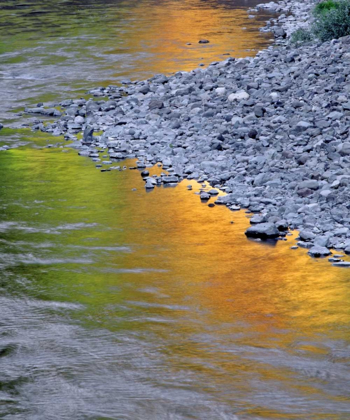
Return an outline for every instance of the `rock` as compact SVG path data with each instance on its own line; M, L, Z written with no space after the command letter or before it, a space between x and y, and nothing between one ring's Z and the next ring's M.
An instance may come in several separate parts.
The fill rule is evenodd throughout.
M145 188L149 190L154 189L154 188L156 184L152 179L147 179L146 183L145 184Z
M91 144L93 141L93 135L94 129L90 126L86 126L85 130L84 130L82 142L84 144Z
M250 95L245 91L244 90L240 90L240 91L233 93L231 93L228 97L228 101L231 102L236 101L240 101L249 99Z
M145 95L150 92L150 89L148 85L146 85L142 86L139 90L139 92Z
M333 264L332 265L336 267L350 267L350 262L345 261L342 261L338 262L333 262Z
M274 27L273 29L274 35L278 38L286 38L287 34L283 28L281 27Z
M350 142L345 142L339 146L338 151L342 156L346 156L350 155Z
M308 242L314 240L316 236L315 234L308 230L302 230L299 232L299 236L302 241Z
M311 256L316 258L323 257L330 255L331 253L328 248L316 245L309 249L308 254Z
M305 181L301 181L303 182L299 183L298 188L299 190L308 189L312 190L316 190L319 188L319 184L318 181L314 180L307 180Z
M77 116L76 118L75 116L74 123L81 125L85 122L85 119L81 116Z
M45 116L50 116L59 117L61 116L61 112L54 108L47 108L47 109L40 107L36 107L38 108L27 108L26 107L25 112L33 114L39 114Z
M266 112L266 111L264 107L260 105L256 105L254 108L254 112L255 116L260 118L264 116Z
M164 184L174 183L178 183L179 181L178 177L177 177L173 175L168 175L170 176L166 176L162 177L162 180Z
M211 196L207 193L205 192L201 192L200 194L200 198L202 201L206 201L210 199Z
M231 209L229 210L235 211L239 211L240 210L240 206L234 205L233 205L229 207Z
M200 44L206 44L210 42L210 41L206 39L202 39L197 42Z
M283 220L277 220L279 221L275 222L275 225L279 231L287 231L289 226L288 227L288 223L287 221L282 219Z
M291 228L300 231L299 246L309 250L316 247L350 250L350 136L350 89L349 85L350 51L350 36L329 42L296 46L284 41L284 35L308 24L307 17L313 6L312 2L293 2L270 3L261 7L279 12L269 20L264 30L273 31L278 39L274 46L249 57L235 60L231 58L189 72L181 71L169 76L157 75L145 81L133 82L129 81L123 86L97 87L90 92L97 100L68 100L60 103L65 112L56 122L39 120L47 111L42 105L32 108L32 128L56 135L63 134L82 155L88 155L100 165L107 153L110 159L136 158L135 167L142 170L154 164L170 172L149 181L148 171L142 174L147 185L175 185L184 178L193 179L205 184L201 196L207 199L213 196L208 190L208 184L217 191L221 189L229 194L217 198L214 204L225 205L232 210L247 208L253 213L252 228L261 229L264 224L270 224L272 234L282 239ZM78 141L72 134L83 131L83 141ZM102 131L102 135L94 136L94 132Z
M226 88L224 87L218 87L220 88L216 88L215 91L218 96L224 96L226 92Z
M313 191L312 190L307 188L302 188L304 189L299 189L297 192L297 193L299 196L305 198L303 197L307 197L312 194L313 194Z
M299 121L296 126L295 129L295 130L297 133L301 133L312 127L312 124L308 123L310 122L303 121Z
M272 238L276 238L279 236L279 232L275 225L272 223L259 223L261 224L254 225L247 229L245 233L247 237L256 238L267 239Z
M250 218L250 223L253 224L257 224L264 223L268 220L267 219L266 215L254 215L254 216Z
M164 108L164 103L160 100L156 99L152 99L149 104L149 110L161 109Z
M256 129L250 129L248 133L248 137L254 139L257 137L258 133Z

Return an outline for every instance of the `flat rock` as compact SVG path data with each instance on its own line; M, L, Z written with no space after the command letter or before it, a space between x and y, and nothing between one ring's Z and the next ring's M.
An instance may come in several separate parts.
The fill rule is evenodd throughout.
M259 223L261 224L254 225L247 229L245 233L247 237L256 238L267 239L272 238L276 238L281 234L273 223Z
M325 257L331 254L331 252L328 248L319 246L316 245L309 249L308 254L313 257L317 258L321 257Z

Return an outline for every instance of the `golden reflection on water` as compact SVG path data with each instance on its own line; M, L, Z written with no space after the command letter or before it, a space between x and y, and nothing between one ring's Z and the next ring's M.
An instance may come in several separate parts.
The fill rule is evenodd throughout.
M65 300L86 305L84 309L73 315L89 329L105 328L119 335L130 334L152 344L159 354L158 367L177 375L185 371L195 392L212 392L219 401L230 406L243 404L245 413L266 418L305 418L296 414L292 417L273 399L275 394L288 396L288 409L293 410L292 398L311 406L317 401L326 401L330 404L350 402L348 393L343 385L345 360L336 354L350 346L349 333L350 311L349 307L350 270L331 267L327 260L312 260L302 248L291 252L292 239L274 244L263 244L247 240L243 233L250 222L243 211L234 213L222 206L208 208L195 193L199 187L195 182L185 181L176 188L159 188L145 194L143 181L137 171L113 171L101 174L87 158L77 158L74 151L19 149L0 154L2 220L16 222L42 230L29 232L13 229L1 231L1 239L16 243L26 240L33 244L49 243L47 250L35 248L31 255L47 260L61 258L64 263L18 264L7 269L14 273L24 274L31 279L30 293L44 300ZM320 412L307 418L324 418ZM186 190L189 183L195 187L193 191ZM319 368L319 363L325 366L325 374ZM68 257L78 262L65 262Z
M151 8L145 3L141 2L134 10L134 18L139 24L137 31L132 32L126 37L124 47L131 51L145 51L145 57L141 57L136 66L141 70L156 73L169 73L181 70L188 71L203 63L207 65L211 62L223 59L223 55L228 53L235 57L243 57L256 54L251 50L255 51L265 48L270 42L271 34L261 33L257 35L258 28L263 25L263 19L250 19L244 4L237 4L235 10L213 2L204 3L199 0L188 0L180 3L172 1L153 4ZM210 39L210 44L198 44L199 39ZM110 53L117 53L118 49L111 49Z

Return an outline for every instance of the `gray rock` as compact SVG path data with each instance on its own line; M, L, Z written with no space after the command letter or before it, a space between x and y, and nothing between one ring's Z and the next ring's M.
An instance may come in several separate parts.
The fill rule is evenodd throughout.
M342 156L346 156L350 155L350 142L345 142L339 146L338 151Z
M273 238L277 238L280 234L278 230L274 224L272 223L259 223L261 224L254 225L247 229L245 233L247 237L256 238L266 239Z
M316 245L309 249L308 254L311 256L316 258L323 257L330 255L331 253L328 248Z
M254 215L254 216L250 218L250 223L252 224L256 224L263 223L267 222L267 218L266 215Z
M300 183L299 182L298 189L302 190L303 189L317 190L319 188L319 184L318 181L314 180L307 180Z
M336 267L350 267L350 262L345 261L342 261L338 262L333 262L333 264L332 265Z
M149 104L149 110L161 109L164 108L164 103L160 100L156 99L152 99Z
M310 231L308 230L302 230L299 232L299 236L301 240L306 242L313 241L315 239L316 235Z
M36 108L27 108L26 107L25 112L32 114L39 114L45 116L50 116L59 117L61 116L61 112L54 108L44 108L38 107Z
M211 198L210 194L209 194L206 192L201 192L200 194L200 198L202 201L206 201L210 199Z
M177 177L173 175L168 175L170 176L166 176L162 177L162 180L164 184L174 183L178 183L179 180L178 177Z
M82 143L87 144L91 144L93 141L93 135L94 129L90 126L86 126L86 127L84 131L83 136Z

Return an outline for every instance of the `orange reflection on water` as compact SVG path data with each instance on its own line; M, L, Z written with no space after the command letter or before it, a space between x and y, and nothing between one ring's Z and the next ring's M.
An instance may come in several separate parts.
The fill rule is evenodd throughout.
M147 3L140 2L133 11L133 18L140 24L127 35L123 46L131 51L143 51L138 65L140 72L169 73L181 70L188 71L203 63L207 65L211 62L224 59L223 55L228 53L235 57L242 57L254 54L251 49L259 50L265 48L270 42L271 34L259 33L259 28L267 18L261 14L259 19L249 19L245 3L228 6L217 2L205 2L198 0L187 0L182 2L175 1L161 2L150 7ZM199 39L210 39L210 44L198 44ZM111 49L110 54L118 53L119 49Z
M166 392L174 388L181 388L212 399L212 404L227 407L251 418L324 418L324 413L344 411L350 399L346 384L350 378L346 367L349 360L350 288L350 270L332 267L327 260L315 260L308 257L303 249L292 251L293 238L272 244L264 244L247 240L243 232L250 223L244 212L231 212L224 206L209 208L196 195L200 186L193 182L194 191L187 190L185 181L175 188L158 188L145 194L144 183L138 171L114 171L101 173L88 158L77 158L75 150L64 154L58 150L17 150L2 155L2 200L6 199L7 207L3 209L3 219L41 228L83 223L88 225L73 230L63 229L56 236L44 231L30 233L30 242L52 243L54 259L80 257L91 260L91 264L75 263L25 266L25 275L32 279L31 289L46 300L69 300L86 306L74 316L89 330L102 328L115 334L116 346L121 346L120 337L126 336L149 346L150 365L138 366L142 351L133 355L137 373L141 369L147 381ZM22 230L1 234L6 241L29 241L28 235ZM35 248L36 256L42 252L46 260L51 259L49 249ZM130 365L121 358L118 362L118 369L131 369ZM114 248L123 245L127 253ZM135 162L125 162L133 167Z

